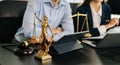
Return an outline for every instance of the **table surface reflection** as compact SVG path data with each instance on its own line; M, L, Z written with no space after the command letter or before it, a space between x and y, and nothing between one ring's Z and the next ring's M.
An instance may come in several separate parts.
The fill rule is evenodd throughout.
M52 55L52 60L45 62L41 62L41 60L34 57L34 56L36 53L29 55L15 55L12 51L2 47L0 47L0 65L120 65L120 51L119 53L120 48L103 49L96 49L91 47L87 45L84 45L84 48L82 49L77 50L70 52L59 55ZM8 47L12 49L13 49L16 47L12 46L14 47Z

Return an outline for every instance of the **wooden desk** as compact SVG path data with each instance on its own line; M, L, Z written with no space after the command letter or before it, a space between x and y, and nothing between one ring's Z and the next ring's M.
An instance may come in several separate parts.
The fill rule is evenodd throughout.
M31 55L18 56L14 54L14 53L9 50L2 47L0 47L0 65L120 65L120 59L119 61L120 55L119 53L117 56L114 55L115 51L113 53L113 50L111 56L109 51L108 53L106 50L108 49L104 49L98 50L94 49L86 45L85 45L83 49L82 50L78 50L63 54L54 56L52 60L53 61L51 61L46 64L42 63L39 59L37 59L34 57L35 53ZM104 51L105 52L102 52L100 51ZM12 48L14 48L13 46ZM96 52L97 50L97 54Z

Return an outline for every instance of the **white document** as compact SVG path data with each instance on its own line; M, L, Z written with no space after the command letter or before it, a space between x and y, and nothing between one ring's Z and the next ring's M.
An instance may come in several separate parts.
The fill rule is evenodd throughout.
M120 33L120 26L116 26L118 27L115 27L107 31L109 32L106 33Z

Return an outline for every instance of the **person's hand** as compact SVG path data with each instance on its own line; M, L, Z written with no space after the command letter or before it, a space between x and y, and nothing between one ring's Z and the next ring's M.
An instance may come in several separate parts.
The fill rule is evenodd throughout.
M106 30L107 29L114 27L114 26L119 25L119 19L115 18L111 19L109 23L104 26L106 26Z
M39 38L31 39L33 38L29 39L29 43L32 44L40 43L39 42Z
M36 39L29 39L28 43L29 42L31 44L35 44L40 43L40 39L38 38L34 38ZM51 37L47 39L48 41L49 42L53 42L53 38Z
M52 29L52 34L54 35L62 32L63 30L63 29L59 27L55 29Z

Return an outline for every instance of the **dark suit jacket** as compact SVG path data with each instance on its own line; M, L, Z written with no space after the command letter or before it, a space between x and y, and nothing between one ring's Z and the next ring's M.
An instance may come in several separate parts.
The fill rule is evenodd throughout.
M93 20L91 11L90 4L84 4L82 5L77 8L77 12L85 14L88 14L88 21L90 32L92 35L93 36L99 36L100 34L97 28L93 28ZM110 14L111 16L111 10L110 6L109 6L106 4L102 4L102 14L101 21L100 25L103 25L107 23L106 21L107 21L111 19ZM79 22L80 23L79 26L80 24L79 29L81 29L83 22L84 17L80 17ZM86 30L86 26L85 27L84 25L83 30Z

